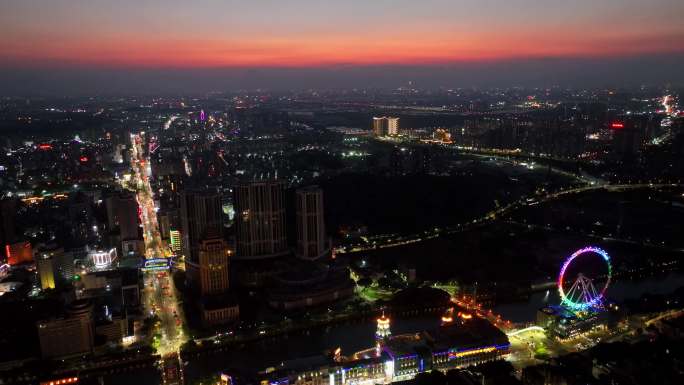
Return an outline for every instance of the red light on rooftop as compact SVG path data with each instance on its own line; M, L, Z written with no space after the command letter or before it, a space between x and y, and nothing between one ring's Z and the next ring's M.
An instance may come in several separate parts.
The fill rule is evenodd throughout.
M39 147L39 149L44 150L48 150L52 149L52 145L50 144L41 144L37 147Z
M611 124L611 128L616 129L624 128L624 123L620 122L614 122L612 123Z

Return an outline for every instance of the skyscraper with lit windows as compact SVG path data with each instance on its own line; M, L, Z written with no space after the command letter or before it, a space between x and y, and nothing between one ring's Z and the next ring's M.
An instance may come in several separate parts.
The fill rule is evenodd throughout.
M201 255L203 242L211 240L222 241L223 237L222 205L220 196L217 192L201 191L184 191L181 195L181 234L182 238L181 245L185 259L188 283L195 289L201 288Z
M222 239L218 238L204 240L200 243L199 254L199 290L202 295L207 295L222 294L228 291L229 285L229 260L231 253L226 242Z
M395 117L373 117L373 132L374 136L378 137L387 136L393 136L398 135L399 131L399 118Z
M236 259L264 259L288 254L285 225L284 185L282 181L272 180L259 180L238 184L234 190L234 199L236 210Z
M296 190L296 213L297 235L297 244L296 255L300 258L310 260L318 259L325 255L329 248L325 231L323 200L323 190L316 186L311 186Z

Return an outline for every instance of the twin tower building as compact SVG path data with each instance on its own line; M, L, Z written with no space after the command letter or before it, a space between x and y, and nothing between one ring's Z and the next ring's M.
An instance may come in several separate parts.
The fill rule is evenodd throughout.
M239 184L234 188L235 230L235 251L227 244L223 232L223 215L221 195L217 193L202 191L187 191L181 194L180 210L183 253L185 257L187 280L194 289L204 295L219 294L228 290L231 261L237 261L245 271L235 274L245 285L257 285L273 267L273 261L281 260L292 254L287 238L284 182L276 180L259 180ZM322 189L312 186L296 190L296 246L293 254L300 259L312 261L325 257L330 251L330 245L325 231Z

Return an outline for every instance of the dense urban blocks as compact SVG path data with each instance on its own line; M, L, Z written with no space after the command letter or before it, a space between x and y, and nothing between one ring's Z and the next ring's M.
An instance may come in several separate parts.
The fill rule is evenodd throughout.
M676 380L684 281L680 269L684 212L684 122L679 105L681 90L675 87L597 88L554 87L479 89L446 86L429 90L409 81L393 88L286 91L228 91L194 96L0 97L0 383L185 384L349 385L402 382L421 384L494 383L666 383ZM650 354L635 361L634 345ZM647 363L663 373L648 375Z

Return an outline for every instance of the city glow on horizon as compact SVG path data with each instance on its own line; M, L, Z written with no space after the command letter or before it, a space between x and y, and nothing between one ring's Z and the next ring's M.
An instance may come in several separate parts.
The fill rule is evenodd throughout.
M437 41L377 40L360 41L322 38L265 42L259 41L157 41L141 39L129 40L96 40L66 41L60 46L42 46L40 41L32 45L3 43L7 64L46 65L62 67L155 68L291 67L308 67L366 65L422 65L513 60L535 58L606 58L655 54L671 54L684 52L675 38L653 37L643 38L639 41L630 39L597 39L585 42L581 39L555 43L544 37L521 36L517 37L491 37L472 35L466 41L448 40Z
M519 0L496 5L470 1L457 4L436 0L418 3L405 1L375 1L369 4L354 0L348 2L319 4L301 0L282 4L271 2L256 4L201 2L189 4L173 1L161 3L155 0L141 4L125 1L110 5L94 2L86 4L73 0L62 0L46 3L11 0L0 8L0 57L7 66L22 66L135 68L295 67L370 65L416 65L509 60L528 58L598 58L658 54L684 53L684 28L675 16L684 6L667 0L658 0L646 6L630 0L617 2L612 0L596 4L583 0L570 5L554 0L544 8L528 0Z

